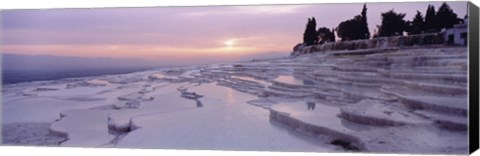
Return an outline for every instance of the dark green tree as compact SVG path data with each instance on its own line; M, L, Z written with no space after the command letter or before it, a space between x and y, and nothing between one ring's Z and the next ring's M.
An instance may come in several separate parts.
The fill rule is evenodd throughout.
M361 14L361 31L363 35L364 33L364 38L362 39L369 39L370 37L370 33L368 28L367 15L367 11L366 4L364 4L363 7Z
M333 37L332 35L333 41L334 42L336 42L335 29L336 28L332 28L331 30Z
M408 24L407 31L409 35L419 34L423 33L424 29L425 22L423 16L420 11L417 10L417 14L415 16L412 21L407 22Z
M432 5L428 5L426 12L425 18L424 31L425 32L431 33L432 32L437 32L439 31L437 25L437 19L435 9L436 8Z
M340 37L342 41L353 40L363 39L367 39L370 38L370 33L368 29L367 18L367 9L365 3L361 13L353 18L346 21L341 22L337 27L336 29L338 37Z
M321 27L323 28L319 28L317 32L319 41L318 43L321 44L329 42L333 42L335 41L335 37L332 31L329 31L331 30L325 27Z
M311 39L312 39L314 44L317 44L318 42L318 37L316 29L316 21L314 17L312 17L312 25L309 32L311 35Z
M378 26L378 33L379 37L389 36L393 36L402 35L406 28L406 21L402 18L404 18L406 14L398 13L396 13L393 9L389 11L381 14L382 16L382 21L380 26Z
M439 19L436 26L437 30L441 30L443 28L451 28L456 24L458 24L463 20L458 18L457 14L453 12L453 11L450 7L445 1L440 7L437 12L436 15L436 19Z
M306 28L303 35L303 43L307 45L312 45L317 43L318 41L316 29L316 21L314 17L313 16L311 20L309 17L306 27Z
M312 19L308 18L308 22L307 22L305 30L303 36L303 43L306 44L307 44L307 43L309 39L309 38L308 35L309 37L308 30L309 32L309 27L312 27L310 26L311 24L311 20Z
M358 20L351 19L350 20L344 21L339 24L336 29L337 34L341 39L342 41L355 40L360 39L359 34L358 28L360 27L360 22L356 21Z

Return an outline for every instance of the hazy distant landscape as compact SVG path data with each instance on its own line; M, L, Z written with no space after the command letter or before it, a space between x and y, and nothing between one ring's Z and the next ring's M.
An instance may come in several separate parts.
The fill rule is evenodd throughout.
M35 56L12 54L2 54L2 72L3 84L15 83L28 81L49 80L53 80L65 78L69 78L91 76L96 76L110 74L121 74L155 68L159 66L159 62L134 59L122 59L100 58L67 57L63 56L59 56L39 55Z
M50 80L54 80L68 78L76 78L81 77L96 76L112 74L123 74L140 71L145 70L151 68L132 68L122 69L115 68L111 69L86 69L80 70L82 69L72 70L41 70L19 71L2 71L3 77L3 84L9 84L22 82L39 81Z
M156 68L161 68L186 65L197 64L202 62L159 61L136 59L106 58L67 57L65 56L37 55L2 54L3 63L2 64L2 72L3 84L8 84L21 82L45 80L54 80L58 79L91 76L95 76L111 74L122 74ZM246 61L254 59L276 58L285 57L285 54L277 53L261 53L263 54L249 55L233 59L203 60L206 62L227 62Z

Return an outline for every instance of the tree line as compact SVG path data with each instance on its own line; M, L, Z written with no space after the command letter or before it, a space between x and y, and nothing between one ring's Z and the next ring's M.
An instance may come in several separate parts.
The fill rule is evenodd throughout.
M336 32L338 37L343 41L366 39L381 37L403 35L405 31L408 35L412 35L426 33L438 33L444 28L452 28L455 24L459 24L465 21L457 16L445 1L439 8L437 11L433 5L428 5L425 16L423 16L421 12L417 10L417 13L412 20L405 20L406 13L396 13L393 9L381 14L382 20L381 25L377 25L378 31L371 35L368 28L367 17L367 7L364 3L361 13L348 20L342 22L335 28L330 29L325 27L320 27L317 31L316 27L317 23L314 17L308 19L303 37L303 42L305 45L322 44L328 42L336 42L335 33ZM467 16L463 17L467 19Z

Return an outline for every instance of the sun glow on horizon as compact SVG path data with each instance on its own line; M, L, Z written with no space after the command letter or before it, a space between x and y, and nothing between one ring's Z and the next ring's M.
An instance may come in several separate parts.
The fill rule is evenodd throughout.
M223 43L228 47L233 47L235 44L235 39L228 39L230 40L227 40Z

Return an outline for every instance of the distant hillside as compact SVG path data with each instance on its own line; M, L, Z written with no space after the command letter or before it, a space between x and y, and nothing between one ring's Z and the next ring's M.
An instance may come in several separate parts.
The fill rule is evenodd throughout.
M114 69L137 68L149 68L159 66L159 62L155 61L136 59L127 59L105 58L96 58L74 57L57 56L41 55L34 55L36 56L29 55L7 54L2 54L2 69L5 71L31 71L46 70L50 71L63 70L82 70L93 69L91 70L100 69Z
M118 74L127 73L149 69L156 67L160 64L155 61L151 61L135 59L124 59L102 58L93 58L71 57L40 55L35 56L11 54L2 54L2 83L7 84L31 81L50 80L90 76L94 76L112 74Z

